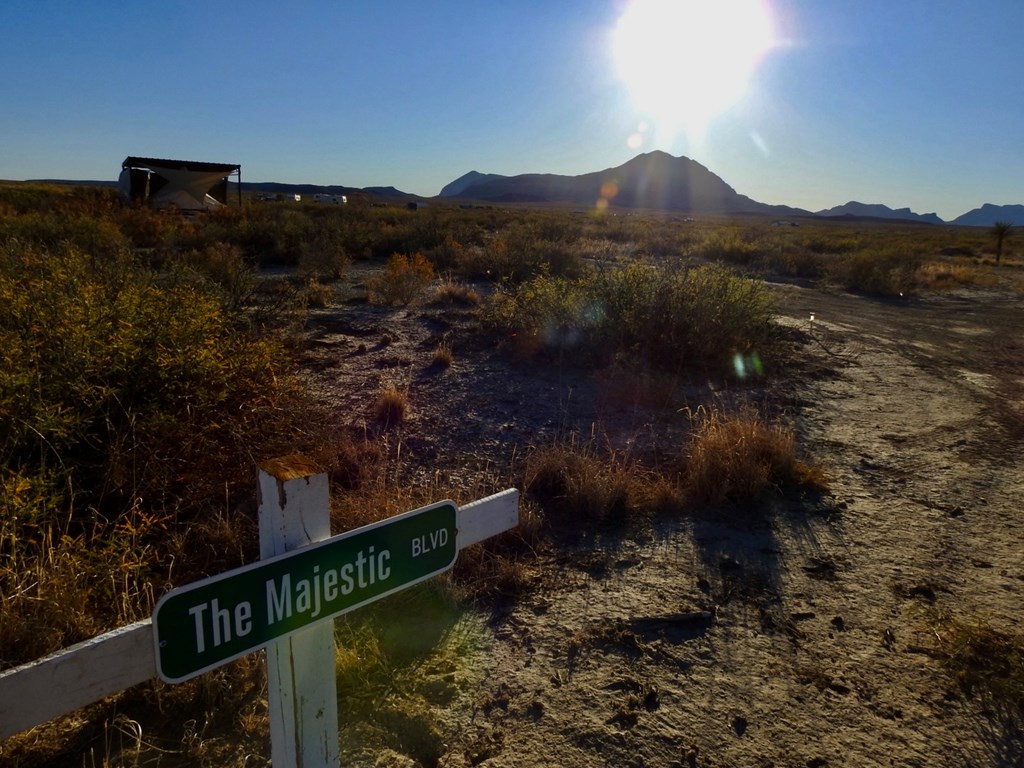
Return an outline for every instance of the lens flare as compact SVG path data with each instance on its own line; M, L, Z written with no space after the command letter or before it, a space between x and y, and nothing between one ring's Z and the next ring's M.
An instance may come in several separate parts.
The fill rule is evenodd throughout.
M758 353L755 351L745 355L737 353L733 357L733 367L736 378L742 380L748 378L761 378L764 374L764 367L761 359Z
M629 90L636 109L651 118L660 133L684 130L691 139L700 139L715 116L735 103L746 91L750 78L765 54L774 46L774 32L767 0L633 0L620 18L613 33L612 46L621 79Z

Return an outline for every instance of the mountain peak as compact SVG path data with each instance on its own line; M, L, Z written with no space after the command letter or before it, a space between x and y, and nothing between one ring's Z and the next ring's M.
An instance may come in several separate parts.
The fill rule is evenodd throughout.
M635 159L645 157L667 158L672 160L683 159L689 159L684 156L677 157L678 158L663 150L656 149L637 155Z
M793 213L795 209L767 206L740 195L722 179L700 164L684 156L676 157L661 150L654 150L637 156L619 166L576 176L549 174L525 174L509 177L471 172L450 183L442 190L441 197L463 197L495 202L555 202L586 206L605 205L623 208L640 208L700 212L730 213L734 212Z
M473 170L444 186L437 196L442 198L459 197L465 190L472 186L494 180L507 178L497 174L485 174Z

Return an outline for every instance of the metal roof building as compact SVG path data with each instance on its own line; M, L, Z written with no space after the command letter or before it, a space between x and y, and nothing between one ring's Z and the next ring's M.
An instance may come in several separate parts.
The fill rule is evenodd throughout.
M227 204L228 178L235 175L238 183L238 199L241 204L241 166L236 164L215 163L138 157L130 156L123 161L118 183L120 196L126 201L141 202L161 208L175 208L188 211L209 210Z

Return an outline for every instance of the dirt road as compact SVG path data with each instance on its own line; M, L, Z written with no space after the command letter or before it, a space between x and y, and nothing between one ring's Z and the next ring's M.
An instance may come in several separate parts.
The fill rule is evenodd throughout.
M1024 312L1018 295L993 291L891 302L779 284L779 320L805 339L800 369L782 376L778 393L807 450L828 472L831 493L825 500L781 503L769 515L701 514L625 539L596 534L536 565L537 589L489 617L492 644L472 711L453 723L442 766L1010 766L1024 764L1021 724L966 696L942 667L930 619L939 610L1007 630L1022 631L1024 459L1019 445L1024 433ZM317 373L339 410L357 414L367 401L366 389L383 376L403 377L415 408L402 437L408 456L429 466L463 467L469 473L517 445L540 444L560 430L599 423L650 441L676 439L677 425L636 413L616 413L595 377L513 364L492 348L455 343L456 365L442 373L424 371L417 361L461 322L456 312L368 308L314 327L313 357L325 362Z
M1016 408L999 400L1021 390L1020 301L1007 296L944 297L898 304L786 286L779 287L781 320L808 333L807 354L834 374L793 381L788 403L806 445L828 469L834 498L832 512L784 506L760 525L731 525L719 518L687 520L640 541L596 543L597 554L568 555L550 565L548 586L495 621L494 666L475 721L444 765L529 766L1012 766L1024 762L1024 742L1018 725L965 698L930 652L938 646L927 619L938 608L1020 632L1024 563L1022 542L1024 465L1012 430Z

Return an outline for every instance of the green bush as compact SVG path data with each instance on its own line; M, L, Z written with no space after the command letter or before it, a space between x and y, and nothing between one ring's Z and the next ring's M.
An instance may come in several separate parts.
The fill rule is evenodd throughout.
M696 255L704 259L740 265L749 265L761 259L765 247L761 243L745 238L734 232L722 231L716 231L707 237L697 248Z
M830 259L836 258L801 246L787 246L781 245L774 249L765 253L762 264L768 273L793 277L820 278L826 274Z
M320 226L311 239L301 245L298 266L300 273L307 278L330 280L338 280L344 276L351 262L349 255L344 244L344 233L338 226Z
M605 285L598 290L601 297L615 296L615 301L606 300L604 325L618 350L631 350L659 368L676 369L692 365L720 364L767 343L772 327L772 297L761 282L736 277L728 268L719 265L658 269L635 264L608 273L604 278Z
M179 279L184 281L197 280L203 284L202 289L219 298L225 311L233 315L245 306L255 290L257 281L256 272L237 247L219 242L209 244L200 250L192 250L173 260L170 265L172 273Z
M116 224L109 219L58 211L28 213L0 218L0 244L17 242L47 248L56 248L66 244L76 247L96 256L112 254L126 247L129 243Z
M433 265L419 252L408 255L396 253L390 258L384 272L370 281L368 285L369 298L372 303L409 305L420 297L434 278Z
M669 268L635 262L629 265L594 272L573 281L543 273L521 285L496 292L484 309L483 324L529 350L571 348L592 359L638 358L661 369L678 370L693 365L720 365L769 341L772 327L772 299L761 283L740 278L721 265Z
M154 507L172 505L186 489L186 478L248 448L260 403L274 397L277 348L270 342L249 339L234 331L219 296L193 281L160 281L150 270L125 254L99 258L68 246L53 251L7 243L0 252L0 466L37 484L45 480L68 508L114 516L141 498Z
M494 293L485 306L483 316L484 326L513 341L517 349L530 353L543 349L586 348L593 345L597 328L597 316L586 310L590 306L586 282L582 280L568 280L543 273L515 287L506 287Z

